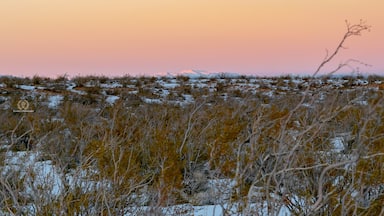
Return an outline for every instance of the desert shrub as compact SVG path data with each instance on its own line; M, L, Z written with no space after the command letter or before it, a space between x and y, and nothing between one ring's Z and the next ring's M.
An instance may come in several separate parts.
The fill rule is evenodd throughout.
M26 84L26 80L21 78L9 76L4 76L0 77L0 83L4 83L7 87L8 88L13 88L17 85Z
M100 94L101 90L100 86L96 85L98 86L85 87L84 90L87 94L93 94L95 95Z
M31 81L33 85L41 85L43 83L44 79L43 78L36 75L33 76Z
M77 87L84 87L89 80L87 77L84 77L79 76L72 78L72 80L70 81L74 82Z
M27 114L13 113L11 109L0 113L0 136L2 144L14 144L2 149L0 155L5 158L7 150L18 151L39 151L39 160L50 161L64 176L87 171L86 181L100 182L98 190L82 190L80 186L64 185L64 193L50 202L40 202L36 209L47 214L59 214L64 211L72 214L117 213L126 212L128 206L145 205L155 209L180 203L208 204L240 203L241 209L247 209L247 203L269 203L273 209L284 205L294 214L308 214L312 211L310 207L323 192L325 196L316 212L320 215L329 214L354 214L349 209L353 209L362 214L379 214L381 210L383 179L383 137L384 129L383 94L380 90L357 86L349 89L326 89L317 84L321 78L308 78L308 83L314 83L313 88L307 89L305 85L303 91L271 96L262 90L252 95L247 93L245 89L236 88L242 80L219 82L213 85L222 92L211 92L209 88L194 88L190 85L182 85L169 91L175 94L174 100L182 99L181 95L190 90L195 102L179 106L171 103L157 104L143 104L141 97L159 98L161 88L158 83L142 78L143 85L138 94L120 89L107 89L106 94L118 94L121 99L112 105L103 104L100 93L101 88L97 85L80 88L89 91L87 95L65 92L65 101L56 109L50 109L43 103L47 98L24 95L31 103L36 112ZM212 182L231 182L229 190L213 190ZM9 99L14 108L23 91L15 89ZM4 207L15 201L9 199L5 188L1 188ZM33 202L21 196L19 200L24 203ZM266 79L266 87L270 92L273 88ZM336 149L335 138L342 142Z
M243 98L245 94L243 90L239 89L235 89L231 91L230 94L231 97Z
M152 89L153 88L144 87L142 87L138 89L138 93L137 95L139 96L148 98L153 99L159 98L159 95L155 94Z
M117 88L111 88L113 89L109 89L105 90L105 93L108 95L113 95L117 96L121 93L121 89Z
M53 81L56 83L64 83L68 81L68 75L66 74L64 74L59 76Z
M72 93L67 96L67 99L73 103L82 104L80 105L89 106L97 106L99 102L102 97L101 95L95 94L86 93L85 95L78 94L76 93Z
M176 101L184 98L182 96L179 92L175 91L170 92L167 96L166 99L167 100L172 101L172 100Z
M122 97L124 101L125 106L128 107L132 107L130 106L136 107L142 104L143 103L142 98L135 94L128 94L130 93L122 95Z
M176 76L176 80L177 80L184 83L189 81L190 78L188 76L178 75Z
M184 84L186 85L181 85L173 89L174 92L178 92L180 94L190 94L192 93L192 89L191 85Z
M11 212L15 214L20 214L22 213L21 209L16 206L20 205L24 205L28 203L28 198L22 195L22 193L25 189L24 181L24 177L19 177L22 176L20 171L11 170L7 170L1 169L2 173L2 179L0 183L0 191L3 191L0 194L0 209L4 211Z
M228 84L224 82L217 82L216 87L216 89L218 93L222 93L226 91L228 87Z

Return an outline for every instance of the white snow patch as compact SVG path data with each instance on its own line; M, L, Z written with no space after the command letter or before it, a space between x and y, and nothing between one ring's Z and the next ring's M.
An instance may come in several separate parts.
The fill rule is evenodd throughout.
M54 96L50 96L48 99L49 102L48 105L49 108L58 108L56 107L60 104L64 97L61 95L52 95Z
M70 89L68 90L74 93L76 93L82 95L86 95L87 93L83 91L74 89Z
M67 90L72 90L75 86L76 88L76 84L74 83L69 83L67 87Z
M64 122L64 118L52 117L50 121L53 122Z
M117 82L112 82L114 83L106 84L102 83L104 84L100 84L100 87L103 88L119 88L123 87L123 85Z
M208 216L223 215L223 208L219 205L208 205L206 206L198 206L194 207L194 215L197 216Z
M199 89L204 88L210 87L209 86L209 85L205 83L196 83L191 86L195 88L201 88Z
M111 184L107 180L103 180L95 181L97 180L92 180L92 176L99 174L96 170L88 169L77 168L77 169L71 171L65 175L65 179L68 184L70 188L74 189L78 187L82 189L83 192L87 192L99 189L103 187L105 187L110 188Z
M16 85L16 87L23 90L27 90L31 91L35 89L35 86L25 85Z
M308 108L313 108L314 106L312 104L308 103L302 103L301 106Z
M358 85L368 85L369 84L367 80L364 80L358 79L354 81L353 84Z
M166 88L175 88L181 85L177 84L178 83L165 83L161 85Z
M25 193L35 196L38 194L42 195L49 200L53 196L59 195L63 184L59 175L56 169L50 160L44 161L38 161L39 155L35 152L29 152L25 151L13 152L10 151L6 153L4 163L4 168L2 171L3 176L10 172L20 172L19 176L20 180L24 178L25 189Z
M346 144L349 139L350 141L351 135L350 133L339 133L341 134L336 134L338 135L330 140L332 147L332 148L331 152L340 153L346 150Z
M142 99L145 103L152 104L161 104L164 102L160 99L153 99L142 97Z
M194 101L194 99L192 95L186 94L182 94L182 95L184 98L186 103L193 103Z
M272 98L274 94L274 91L268 91L263 93L264 96L268 96L268 97Z
M212 205L196 206L192 206L189 204L177 205L168 207L160 208L161 212L165 215L183 215L206 216L222 216L226 215L233 216L241 214L238 203L235 203L232 205L225 204L221 205ZM254 203L249 206L252 213L258 213L261 215L268 215L269 211L268 210L268 206L266 202L259 204ZM290 216L291 214L288 208L284 206L279 209L276 215L279 216ZM150 212L151 207L139 207L139 208L132 210L136 213L141 213L142 215L146 212ZM131 214L126 215L132 215Z
M367 106L368 104L369 103L365 100L358 100L354 101L354 104L363 106Z
M106 102L112 105L117 101L120 97L112 95L110 95L106 98Z
M63 186L63 184L60 178L60 176L56 169L52 164L52 161L38 161L40 162L36 162L32 165L33 167L33 171L35 175L31 178L27 178L26 184L28 185L27 189L26 190L27 193L32 194L37 190L43 190L43 193L47 193L47 195L55 196L59 195Z
M29 153L25 151L21 151L15 152L9 151L7 152L6 153L5 159L4 161L5 165L13 166L13 165L28 164L32 164L35 159L36 155L34 154L27 154Z
M162 89L160 90L159 91L159 95L163 97L163 98L169 95L170 93L170 91L166 89Z
M128 94L134 94L132 95L137 94L140 92L137 90L131 90L133 91L129 91Z

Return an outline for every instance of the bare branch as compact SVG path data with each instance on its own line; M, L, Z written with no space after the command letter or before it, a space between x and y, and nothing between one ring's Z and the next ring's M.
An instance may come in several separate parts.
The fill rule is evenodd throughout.
M365 21L361 20L358 24L351 24L347 21L345 21L347 30L338 45L332 53L333 54L328 55L328 51L325 58L320 64L313 75L314 76L316 76L326 64L327 64L339 53L340 49L345 49L344 45L347 39L352 36L359 36L363 33L362 32L366 31L370 32L371 26L367 25Z
M351 160L339 162L339 163L332 164L325 168L322 172L319 179L318 186L318 197L316 202L310 207L312 211L317 211L322 206L321 204L323 200L323 183L325 174L332 169L349 164L357 161L357 158Z

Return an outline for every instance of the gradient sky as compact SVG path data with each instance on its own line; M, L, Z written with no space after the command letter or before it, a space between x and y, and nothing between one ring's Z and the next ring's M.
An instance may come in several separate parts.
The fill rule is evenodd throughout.
M362 19L372 26L371 31L347 41L348 49L341 52L340 58L336 59L335 64L350 58L358 59L373 66L367 67L356 65L361 73L374 73L384 75L384 0L325 0L319 1L297 0L119 0L0 0L0 74L11 74L21 76L31 76L35 75L55 77L59 75L67 74L71 76L88 74L117 76L126 74L137 75L159 74L168 72L176 73L183 70L194 69L205 70L209 72L233 72L256 75L301 74L312 74L325 55L327 49L332 50L337 44L345 31L345 20L355 23Z

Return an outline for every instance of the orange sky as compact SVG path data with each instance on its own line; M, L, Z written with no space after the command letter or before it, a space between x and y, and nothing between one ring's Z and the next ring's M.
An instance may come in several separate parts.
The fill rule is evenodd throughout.
M174 73L187 69L198 69L213 72L234 72L257 75L267 75L312 73L325 55L325 50L335 48L345 30L345 18L354 24L362 18L372 26L372 31L347 41L348 50L343 50L336 63L349 58L355 58L372 65L372 67L359 67L361 72L384 74L384 44L382 40L384 36L384 2L380 0L341 0L335 1L327 0L319 1L297 0L182 0L75 0L58 1L46 0L1 0L0 5L0 74L55 76L67 73L69 75L101 74L114 76L127 74L138 75L170 72Z

